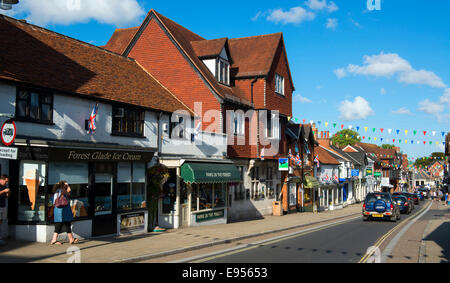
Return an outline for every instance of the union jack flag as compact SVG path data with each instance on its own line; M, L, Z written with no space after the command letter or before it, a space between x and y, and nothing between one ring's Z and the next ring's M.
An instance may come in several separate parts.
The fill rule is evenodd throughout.
M318 163L317 164L317 167L320 167L320 164L318 155L317 155L314 160L314 162Z
M334 176L334 181L338 181L339 180L337 175Z
M94 107L92 111L89 120L88 127L88 134L92 134L95 133L96 129L96 122L95 124L97 114L98 112L98 102Z

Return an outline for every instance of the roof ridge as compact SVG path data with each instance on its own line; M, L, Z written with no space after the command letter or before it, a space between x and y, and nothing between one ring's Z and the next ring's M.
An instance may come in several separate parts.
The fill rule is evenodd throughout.
M172 20L165 16L153 9L151 9L149 13L153 11L158 17L162 17L173 23L178 26L185 30L186 30L195 35L203 39L204 39L203 37L197 34L178 23Z
M250 39L260 37L267 37L277 35L281 35L284 33L280 32L276 32L278 33L274 33L268 34L258 35L246 37L235 38L231 38L228 40L239 40Z
M119 54L98 46L89 43L60 33L50 30L46 28L42 27L26 22L1 14L0 13L0 17L6 18L4 19L10 21L12 20L18 24L28 26L31 28L37 29L55 36L61 37L63 39L70 40L82 45L86 45L86 47L100 49L98 50L109 54L114 55L131 62L135 62L135 60L133 59Z

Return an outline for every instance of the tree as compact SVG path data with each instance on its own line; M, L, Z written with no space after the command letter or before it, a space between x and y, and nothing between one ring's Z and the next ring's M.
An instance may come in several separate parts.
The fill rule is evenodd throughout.
M348 129L344 129L336 134L332 139L333 144L341 148L349 145L353 145L356 143L361 141L361 137L360 139L358 132Z
M381 147L384 149L393 149L395 146L396 145L388 144L383 144Z

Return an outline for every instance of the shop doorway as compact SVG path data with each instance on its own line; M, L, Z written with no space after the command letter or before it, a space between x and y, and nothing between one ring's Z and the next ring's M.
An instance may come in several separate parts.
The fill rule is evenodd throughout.
M92 233L93 237L98 236L117 234L117 215L116 202L113 198L114 194L114 163L97 163L95 165L93 190L94 200L95 201Z

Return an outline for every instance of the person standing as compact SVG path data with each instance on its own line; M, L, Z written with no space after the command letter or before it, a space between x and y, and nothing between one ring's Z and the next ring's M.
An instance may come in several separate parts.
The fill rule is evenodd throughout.
M54 245L61 245L62 243L58 241L58 235L65 232L69 239L70 244L76 244L80 241L72 236L71 223L73 219L72 211L70 205L70 194L71 190L70 187L66 181L61 181L53 187L54 197L53 201L54 207L54 216L55 230L51 244Z
M6 243L2 238L2 232L1 228L3 223L3 221L7 220L7 198L9 197L10 193L10 189L8 188L9 176L7 175L1 175L0 178L0 246L2 246L6 245Z

